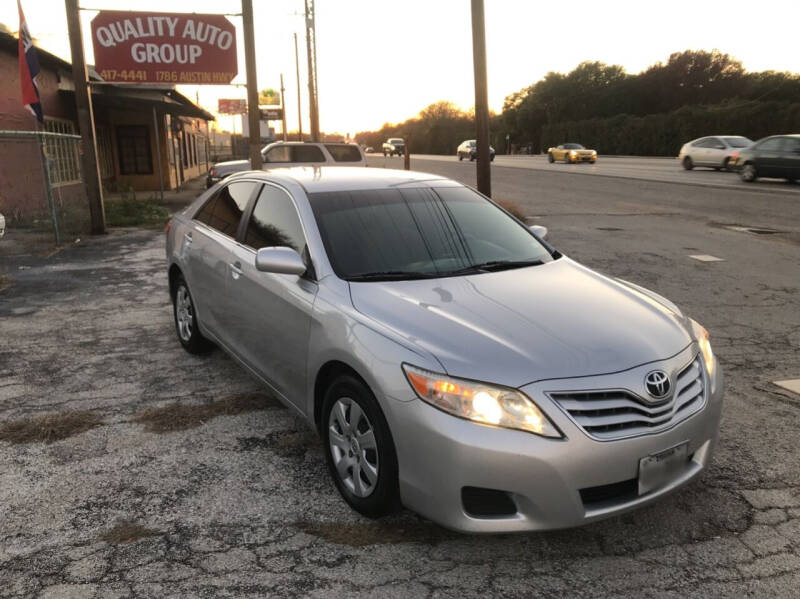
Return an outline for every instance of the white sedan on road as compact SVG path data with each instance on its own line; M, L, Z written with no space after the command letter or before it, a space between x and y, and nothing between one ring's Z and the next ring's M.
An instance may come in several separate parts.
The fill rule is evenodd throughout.
M719 135L699 138L684 144L681 149L678 157L684 169L691 170L696 166L702 166L711 167L717 170L727 169L733 153L749 146L754 142L744 136Z

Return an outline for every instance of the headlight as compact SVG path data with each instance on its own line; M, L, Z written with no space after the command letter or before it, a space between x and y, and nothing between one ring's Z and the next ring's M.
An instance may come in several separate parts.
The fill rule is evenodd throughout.
M596 150L592 150L592 155L594 156L598 155L597 154Z
M701 325L692 319L690 319L695 336L698 342L699 347L707 372L709 376L713 375L714 369L714 357L710 343L710 337L708 331Z
M450 414L479 423L520 430L547 437L562 438L561 434L549 420L527 396L516 390L446 376L404 364L403 369L410 384L420 399Z
M574 157L577 156L577 152L573 150L571 151L570 152L570 156Z

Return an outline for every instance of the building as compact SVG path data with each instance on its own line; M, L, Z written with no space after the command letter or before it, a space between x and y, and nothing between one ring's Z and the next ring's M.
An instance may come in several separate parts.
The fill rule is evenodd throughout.
M209 166L208 124L214 117L171 87L148 85L125 86L105 83L91 71L92 93L100 170L104 188L109 191L128 190L150 192L175 189L185 181L205 174ZM18 40L8 29L0 26L0 121L0 211L11 221L36 219L50 213L46 201L41 151L36 138L24 137L18 132L38 130L39 126L32 114L21 104L18 63ZM78 127L71 63L37 48L41 71L37 80L45 118L44 131L77 135ZM50 138L45 143L45 155L55 200L61 208L86 202L80 172L79 143L74 139Z

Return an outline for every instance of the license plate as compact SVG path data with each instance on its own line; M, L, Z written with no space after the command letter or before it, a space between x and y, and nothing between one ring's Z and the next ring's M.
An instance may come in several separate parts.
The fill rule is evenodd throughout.
M657 453L641 458L639 462L638 493L642 495L661 488L676 478L685 468L688 457L688 441L682 443Z

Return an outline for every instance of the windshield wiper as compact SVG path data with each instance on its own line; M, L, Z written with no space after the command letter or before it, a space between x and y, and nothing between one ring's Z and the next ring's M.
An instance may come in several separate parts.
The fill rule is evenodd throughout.
M474 272L492 272L530 266L535 266L544 264L543 260L536 259L532 260L495 260L471 265L451 272L446 274L462 274Z
M411 271L385 271L381 272L377 272L361 273L348 276L345 280L352 281L391 280L409 280L416 279L435 278L441 276L439 273L430 273Z

